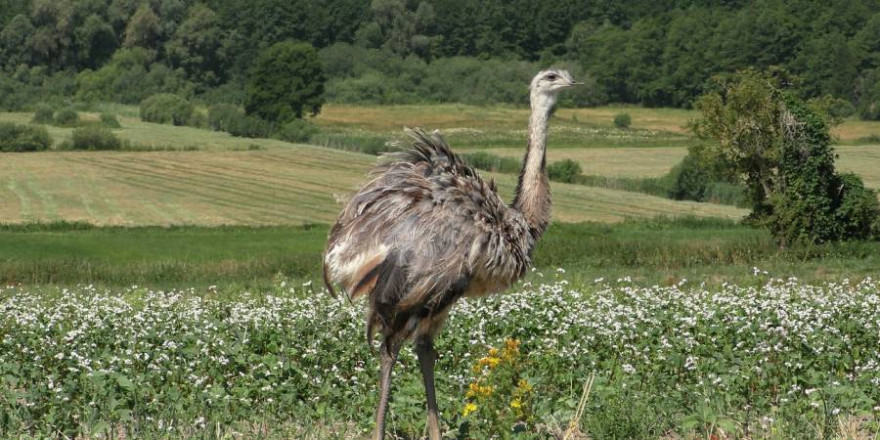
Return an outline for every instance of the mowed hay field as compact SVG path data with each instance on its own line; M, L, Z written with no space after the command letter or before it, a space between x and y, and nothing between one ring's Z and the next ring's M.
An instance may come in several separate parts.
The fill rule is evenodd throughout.
M211 152L161 152L139 153L95 152L42 153L7 155L0 164L0 223L15 223L63 221L83 221L103 225L169 225L173 224L228 225L302 224L332 222L341 207L336 201L354 191L376 159L371 156L313 147L292 145L285 151ZM730 218L741 218L746 211L726 206L674 201L640 194L573 185L554 184L556 220L568 222L591 221L619 221L628 217L677 216L691 215ZM514 176L498 176L499 188L506 199L511 196L515 183Z
M140 147L199 151L123 152L49 152L25 154L4 154L0 163L0 223L83 221L101 225L292 225L332 222L340 207L339 200L354 192L376 160L375 156L266 139L235 138L224 133L195 128L146 123L133 116L135 108L115 108L123 127L114 133ZM584 174L614 177L658 177L668 172L686 153L687 146L695 142L684 127L697 113L686 110L607 107L592 109L560 109L551 124L549 160L574 159L582 164ZM449 105L355 107L329 104L313 122L325 132L363 134L401 140L403 126L419 126L442 131L456 151L484 150L502 156L520 158L525 149L527 108L497 106L484 107ZM554 219L563 222L593 221L614 222L628 218L693 216L738 219L747 211L727 206L675 201L631 192L554 183ZM838 145L840 169L859 173L870 187L880 188L880 145ZM847 122L837 131L862 138L880 130L880 123ZM510 200L515 184L514 175L496 175L503 198ZM633 129L613 128L613 114L627 112L633 116ZM72 128L47 127L57 145L71 136ZM31 113L0 113L0 121L29 123ZM97 121L97 113L80 113L85 122Z

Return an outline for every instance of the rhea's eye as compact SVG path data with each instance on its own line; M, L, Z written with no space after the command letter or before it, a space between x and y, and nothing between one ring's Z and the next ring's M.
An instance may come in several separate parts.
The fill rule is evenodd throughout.
M555 74L551 74L546 77L546 78L551 81L554 81L559 77Z

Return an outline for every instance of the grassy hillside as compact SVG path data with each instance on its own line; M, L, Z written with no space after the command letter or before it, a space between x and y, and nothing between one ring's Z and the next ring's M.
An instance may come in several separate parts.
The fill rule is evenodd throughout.
M204 151L135 152L50 152L27 154L6 154L0 164L0 223L82 221L102 225L162 225L181 224L204 225L253 225L323 223L332 222L339 209L338 199L354 191L376 159L372 156L273 140L236 138L222 133L186 127L152 124L124 117L118 135L135 143L179 149L195 147ZM593 221L619 221L628 217L681 216L742 217L746 212L731 207L674 201L633 193L554 183L556 220L568 222ZM513 193L514 177L501 175L498 179L503 197L509 199ZM26 123L31 115L20 113L0 114L0 119ZM50 127L56 143L68 137L73 129ZM497 109L488 113L514 111L510 109ZM96 118L95 114L85 114L83 119Z
M0 165L0 223L81 221L104 225L159 225L182 224L215 225L231 224L244 225L327 223L334 219L340 207L336 200L354 191L375 159L370 156L308 146L288 145L285 150L226 152L151 152L147 153L93 152L58 152L5 155ZM676 216L685 215L739 218L746 212L731 207L670 200L634 193L554 183L555 217L558 221L619 221L627 217ZM514 176L502 176L497 177L503 196L509 199L515 185Z

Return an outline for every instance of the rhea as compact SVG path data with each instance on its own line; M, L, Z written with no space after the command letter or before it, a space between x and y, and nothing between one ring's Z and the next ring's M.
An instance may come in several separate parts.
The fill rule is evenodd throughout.
M549 181L545 167L548 121L560 91L577 84L567 71L551 69L539 72L530 83L530 115L528 123L528 143L513 203L507 206L499 197L493 181L486 181L452 151L440 135L416 129L407 130L413 144L408 150L392 154L370 172L370 180L349 200L331 229L323 260L324 280L330 293L335 295L333 284L341 285L349 298L365 297L368 304L366 323L367 342L371 345L376 332L381 336L380 357L380 388L374 439L384 439L386 412L389 400L392 370L404 341L413 340L425 386L428 416L427 427L430 440L441 439L434 384L434 366L437 358L433 341L444 322L452 305L462 297L479 296L504 290L521 277L532 263L531 256L537 242L549 225L551 208Z

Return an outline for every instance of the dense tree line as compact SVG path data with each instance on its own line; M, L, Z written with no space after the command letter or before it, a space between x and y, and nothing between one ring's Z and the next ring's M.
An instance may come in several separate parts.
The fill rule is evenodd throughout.
M830 95L850 102L866 118L880 119L880 4L877 0L830 2L799 0L638 0L623 2L613 0L536 2L529 0L97 0L0 0L0 105L13 108L56 97L138 103L147 96L164 91L207 100L243 103L246 78L261 52L282 41L306 42L317 48L326 68L328 99L355 102L402 102L458 100L468 102L525 102L521 85L539 67L554 64L566 65L591 81L591 89L569 103L587 105L608 102L628 102L656 106L691 106L695 98L712 87L710 78L748 68L782 67L799 77L800 91L807 97Z

